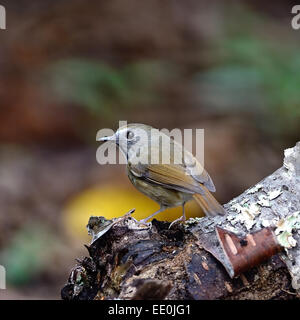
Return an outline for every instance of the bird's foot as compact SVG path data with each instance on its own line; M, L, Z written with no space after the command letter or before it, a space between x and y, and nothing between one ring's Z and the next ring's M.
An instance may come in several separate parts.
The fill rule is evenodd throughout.
M152 224L151 222L147 222L147 219L137 220L136 219L132 217L137 225L140 227L142 228L140 229L147 229L151 228Z
M181 217L173 221L170 225L168 229L169 229L175 224L179 222L185 222L186 219L185 216L181 216Z

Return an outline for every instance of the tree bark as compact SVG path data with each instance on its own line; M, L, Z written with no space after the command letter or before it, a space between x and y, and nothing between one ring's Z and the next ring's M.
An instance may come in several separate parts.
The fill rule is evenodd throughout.
M300 141L295 147L286 150L283 166L275 172L225 205L227 214L221 217L189 219L185 224L178 224L169 229L170 222L153 220L151 229L139 229L134 220L130 216L130 212L122 218L108 221L101 217L91 217L88 226L90 232L93 236L92 244L87 247L89 256L78 262L71 272L67 283L62 290L62 298L71 300L86 299L229 299L300 299L300 220L299 216L300 206Z

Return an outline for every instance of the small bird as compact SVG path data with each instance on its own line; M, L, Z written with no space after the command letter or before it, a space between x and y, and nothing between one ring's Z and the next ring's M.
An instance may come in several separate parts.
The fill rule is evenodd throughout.
M225 210L212 195L210 192L215 192L215 187L211 178L194 156L179 143L162 132L147 125L141 124L129 124L119 128L113 136L100 138L98 141L112 141L118 146L127 159L127 173L130 180L135 187L141 192L158 203L161 208L146 218L139 221L140 225L151 225L148 220L168 208L182 206L182 216L171 223L170 227L175 223L186 220L185 211L184 207L186 202L194 198L207 216L225 215Z

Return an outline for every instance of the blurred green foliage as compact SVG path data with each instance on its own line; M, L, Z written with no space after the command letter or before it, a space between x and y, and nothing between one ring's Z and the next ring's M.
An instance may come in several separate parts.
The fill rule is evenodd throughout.
M243 5L237 5L229 8L221 25L218 36L213 37L210 41L210 52L211 62L205 66L200 55L197 63L201 65L201 71L195 68L192 73L192 79L185 79L184 87L192 86L196 90L185 92L206 112L221 112L225 114L234 114L244 112L252 117L248 121L255 121L255 125L265 132L284 139L288 136L296 136L299 130L300 116L300 57L298 53L300 46L293 37L287 38L279 42L276 33L276 21L257 12L253 12L250 8ZM163 59L151 61L143 60L119 66L93 60L69 58L65 60L56 61L47 70L47 82L54 93L53 98L61 100L65 103L82 107L93 114L100 115L109 118L115 116L116 108L124 108L149 106L153 107L165 98L160 90L161 86L172 87L177 76L184 77L184 70L189 66L182 63L180 72L176 63L167 62ZM281 39L286 31L281 27Z
M28 284L33 279L38 276L41 271L45 268L46 264L51 258L51 248L55 242L54 238L44 225L25 225L14 237L1 254L1 263L5 266L7 275L7 284L19 286Z
M294 38L278 41L277 37L269 32L273 29L264 30L264 38L257 30L263 30L265 25L272 25L272 21L265 22L267 18L253 13L248 9L240 9L239 14L235 13L235 19L229 19L230 23L224 28L223 35L216 42L212 49L216 52L216 63L205 71L197 74L195 78L196 88L200 89L200 93L204 102L215 109L230 112L241 111L251 113L261 129L276 135L297 135L300 127L300 45L294 42Z
M54 92L55 96L67 103L71 103L83 107L92 112L103 114L107 116L111 115L115 107L129 107L133 105L154 102L158 97L156 87L162 79L168 76L168 65L164 63L152 61L132 63L118 68L99 62L87 60L72 59L55 62L49 69L47 76L50 81L50 86Z

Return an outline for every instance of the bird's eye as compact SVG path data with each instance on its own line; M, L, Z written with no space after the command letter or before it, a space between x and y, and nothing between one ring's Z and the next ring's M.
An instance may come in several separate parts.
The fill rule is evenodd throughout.
M127 131L126 136L127 139L130 140L134 137L134 133L131 131Z

